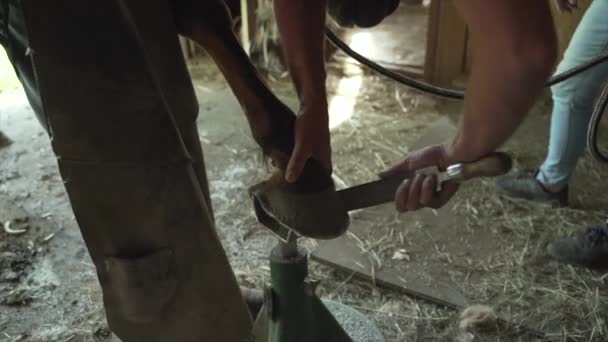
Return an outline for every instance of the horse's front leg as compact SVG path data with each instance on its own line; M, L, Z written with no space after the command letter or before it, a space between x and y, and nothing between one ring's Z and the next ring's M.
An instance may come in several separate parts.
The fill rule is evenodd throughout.
M240 103L245 113L254 138L266 156L271 158L277 167L283 172L286 168L294 146L294 132L295 116L293 112L277 98L263 81L238 41L236 36L232 29L232 22L229 11L222 0L176 0L176 16L178 25L181 32L205 48L217 64ZM294 186L299 191L315 191L326 188L332 185L331 177L321 164L314 160L309 160L299 180Z

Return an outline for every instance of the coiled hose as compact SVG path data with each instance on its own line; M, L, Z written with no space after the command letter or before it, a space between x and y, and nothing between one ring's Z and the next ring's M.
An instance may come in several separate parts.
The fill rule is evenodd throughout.
M326 36L331 43L355 60L370 69L382 75L399 83L429 94L452 99L464 99L465 89L461 90L435 86L389 70L370 60L361 55L349 47L345 42L338 38L328 27L326 30ZM608 81L601 94L596 102L589 126L587 137L587 142L592 155L597 160L601 162L608 163L608 157L600 151L597 141L598 127L605 109L608 104ZM608 53L598 56L580 65L552 77L545 83L545 87L549 87L558 83L564 81L584 72L604 62L608 61Z
M608 163L608 158L605 154L601 152L599 147L597 138L599 125L608 103L608 81L604 87L599 97L596 102L591 118L588 130L587 137L587 142L590 151L592 155L596 160L601 162Z

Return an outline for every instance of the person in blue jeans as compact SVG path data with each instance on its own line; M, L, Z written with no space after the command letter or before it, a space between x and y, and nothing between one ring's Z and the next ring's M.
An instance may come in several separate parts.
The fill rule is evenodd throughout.
M568 206L568 184L579 160L586 147L586 134L593 110L594 102L608 79L608 63L604 63L589 71L557 84L551 88L553 101L549 144L547 156L536 173L523 174L502 177L497 180L497 187L510 196L544 202L551 202L560 206ZM557 67L556 73L560 73L588 61L597 56L608 52L608 0L595 0L590 5L575 32L562 60ZM608 228L603 224L583 230L574 237L562 239L549 244L548 251L550 255L560 261L595 268L608 268Z

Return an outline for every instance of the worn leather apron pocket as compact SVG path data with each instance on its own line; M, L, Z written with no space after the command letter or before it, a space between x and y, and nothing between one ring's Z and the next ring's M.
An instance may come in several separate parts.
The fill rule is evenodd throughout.
M105 264L111 290L117 300L119 309L127 319L142 323L160 320L168 304L174 295L177 283L177 279L173 267L174 263L172 250L164 249L136 258L128 258L110 257L106 259Z

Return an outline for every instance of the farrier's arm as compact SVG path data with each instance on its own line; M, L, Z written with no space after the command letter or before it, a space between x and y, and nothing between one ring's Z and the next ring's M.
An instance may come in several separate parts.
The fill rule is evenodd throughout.
M382 175L387 176L407 173L429 166L445 167L452 163L479 159L498 148L511 136L528 112L554 67L556 45L551 14L546 1L513 0L454 0L473 35L476 45L473 68L468 82L465 105L456 137L449 145L430 147L416 152ZM447 184L440 193L435 192L435 177L417 176L414 180L403 183L396 193L396 204L399 211L416 210L424 206L439 207L446 203L458 188L456 184Z
M457 136L450 148L451 157L463 161L475 160L499 148L513 133L527 114L553 69L556 56L556 41L551 14L547 1L509 0L456 0L455 3L473 34L478 45L474 57L474 64L467 87L465 106Z
M310 157L318 159L331 171L331 153L328 123L327 99L325 82L326 76L324 57L324 39L326 4L326 0L274 0L274 7L285 56L300 102L300 110L296 124L296 142L294 152L286 172L287 180L294 181L298 177L306 161Z

